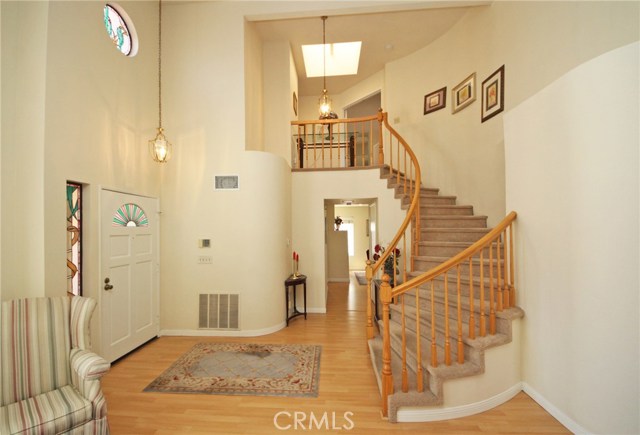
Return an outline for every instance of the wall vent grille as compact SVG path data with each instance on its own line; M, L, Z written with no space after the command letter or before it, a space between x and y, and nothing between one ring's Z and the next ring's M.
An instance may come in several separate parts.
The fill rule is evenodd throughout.
M199 329L222 329L235 330L239 329L239 294L199 294Z
M214 175L214 190L239 190L239 175Z

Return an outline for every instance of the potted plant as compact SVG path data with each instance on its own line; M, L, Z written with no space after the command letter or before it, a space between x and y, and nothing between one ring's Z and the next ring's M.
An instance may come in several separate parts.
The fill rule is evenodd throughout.
M389 283L393 288L395 280L395 275L394 271L395 267L399 265L399 261L398 260L401 255L399 248L395 248L395 249L385 260L383 267L384 273L390 277ZM376 244L374 248L374 253L373 257L374 261L378 261L382 256L387 249L379 244Z
M343 222L342 218L339 216L338 216L334 219L335 229L337 231L339 231L340 226Z

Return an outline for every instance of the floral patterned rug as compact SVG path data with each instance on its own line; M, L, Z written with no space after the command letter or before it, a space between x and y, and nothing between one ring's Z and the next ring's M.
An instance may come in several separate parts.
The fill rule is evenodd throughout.
M320 359L322 347L317 345L283 344L213 343L198 343L192 349L182 356L168 369L146 387L144 391L149 392L183 393L284 396L297 397L317 397L318 393Z

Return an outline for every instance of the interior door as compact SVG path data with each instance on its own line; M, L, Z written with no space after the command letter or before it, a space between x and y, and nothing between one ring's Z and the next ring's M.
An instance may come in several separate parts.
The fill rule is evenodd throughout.
M108 361L113 361L157 336L159 329L159 259L158 242L159 238L158 217L158 199L128 194L104 189L101 192L101 305L101 353Z

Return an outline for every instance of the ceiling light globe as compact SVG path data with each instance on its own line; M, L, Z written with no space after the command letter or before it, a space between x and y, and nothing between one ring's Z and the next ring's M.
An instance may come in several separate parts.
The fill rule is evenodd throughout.
M328 95L326 89L325 89L319 100L319 111L320 117L321 119L327 117L331 112L331 100Z
M153 160L160 163L164 163L168 161L171 155L172 147L171 143L168 142L163 134L163 129L159 127L158 133L155 139L149 141L149 147Z

